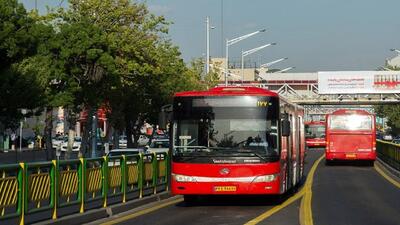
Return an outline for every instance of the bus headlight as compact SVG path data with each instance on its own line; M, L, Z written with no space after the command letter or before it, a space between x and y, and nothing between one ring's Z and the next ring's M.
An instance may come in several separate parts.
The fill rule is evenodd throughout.
M275 180L276 180L277 176L277 174L272 174L268 175L258 176L253 180L253 183L267 182L271 182Z
M191 176L187 176L178 174L172 174L172 175L175 180L175 181L180 182L197 182L196 178Z

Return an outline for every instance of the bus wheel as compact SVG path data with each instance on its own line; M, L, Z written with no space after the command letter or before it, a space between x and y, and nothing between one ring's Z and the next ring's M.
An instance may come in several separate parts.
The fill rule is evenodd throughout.
M373 167L374 165L374 160L370 160L366 162L366 165L370 167Z
M196 203L198 199L196 195L184 195L184 201L186 205L192 205Z
M333 164L333 160L331 160L325 159L325 165L328 166L332 166Z

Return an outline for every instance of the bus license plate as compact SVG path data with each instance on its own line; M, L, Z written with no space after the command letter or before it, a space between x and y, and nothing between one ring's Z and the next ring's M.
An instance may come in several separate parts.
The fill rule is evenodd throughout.
M345 154L346 158L356 158L356 154L346 154L346 156Z
M237 187L235 186L215 186L214 189L215 192L233 192L237 190Z

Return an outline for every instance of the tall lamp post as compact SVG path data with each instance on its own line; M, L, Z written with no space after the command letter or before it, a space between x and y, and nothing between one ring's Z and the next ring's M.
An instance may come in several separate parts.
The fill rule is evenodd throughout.
M245 51L242 51L241 58L241 69L242 83L244 80L244 57L254 53L269 46L276 45L276 43L271 43L263 45L262 46Z
M289 67L281 70L279 70L274 73L279 73L277 72L282 73L288 71L295 68L296 67Z
M227 76L228 74L228 62L229 54L228 50L229 46L230 46L238 42L248 38L257 34L261 32L265 32L266 30L267 29L262 29L239 37L231 39L231 40L226 39L226 46L225 63L225 86L229 85L228 84Z
M210 29L215 29L215 27L211 26L210 28L210 24L209 17L206 17L206 74L208 74L210 70L210 40L209 42L210 36ZM203 78L204 80L204 77Z
M390 51L393 51L398 53L399 54L400 54L400 50L396 49L390 49Z
M275 64L288 59L288 57L284 57L286 58L281 58L267 63L260 65L260 68L264 68L265 66L267 68Z
M20 153L22 150L22 131L24 122L26 118L25 117L26 113L27 115L27 110L25 109L21 109L21 113L23 114L24 118L24 120L21 120L20 123L20 135L19 140L20 138L19 148Z

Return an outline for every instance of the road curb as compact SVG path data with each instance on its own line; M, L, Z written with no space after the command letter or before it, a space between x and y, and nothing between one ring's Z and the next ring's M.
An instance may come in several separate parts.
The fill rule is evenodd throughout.
M65 216L55 220L48 220L33 224L40 225L45 225L49 224L64 225L66 224L71 225L76 225L93 222L93 221L107 218L113 215L117 214L154 202L158 202L165 199L172 197L171 192L161 192L161 193L144 197L144 198L129 201L125 203L121 203L104 208L98 209L89 210L83 213L81 213Z
M382 160L378 158L377 159L378 165L382 168L389 172L389 174L393 175L394 176L399 179L400 179L400 171L397 170L392 167L386 163Z

